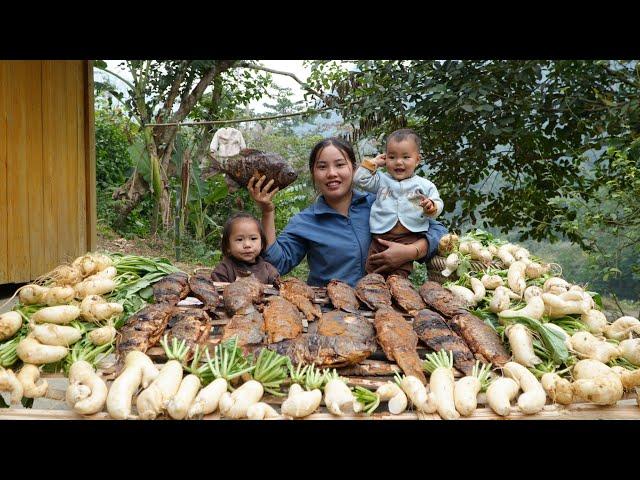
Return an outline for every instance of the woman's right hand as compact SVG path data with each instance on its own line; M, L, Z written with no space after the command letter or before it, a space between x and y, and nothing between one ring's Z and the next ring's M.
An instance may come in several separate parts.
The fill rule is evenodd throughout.
M247 188L252 198L263 212L272 212L276 209L272 199L279 190L279 186L270 191L271 187L273 186L274 180L270 180L263 186L264 181L266 180L266 176L259 177L255 174L248 182Z

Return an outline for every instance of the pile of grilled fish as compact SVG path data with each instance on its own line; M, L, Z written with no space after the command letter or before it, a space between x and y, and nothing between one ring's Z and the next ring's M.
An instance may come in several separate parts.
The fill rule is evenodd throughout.
M185 340L192 350L207 343L212 328L211 319L218 307L223 308L228 320L222 331L222 340L237 337L238 345L247 353L266 348L290 357L294 363L314 363L319 367L337 367L356 364L374 354L380 347L387 359L396 363L407 374L413 375L426 383L421 360L417 352L419 342L434 352L443 349L453 351L454 366L464 374L470 374L477 359L500 366L508 362L510 357L496 332L481 320L468 312L452 293L437 283L427 281L417 291L406 278L392 275L386 279L378 274L369 274L362 278L354 288L343 282L332 279L326 290L333 309L323 312L315 302L313 289L300 280L290 279L278 281L279 295L265 297L265 286L252 276L243 277L225 286L221 297L208 274L200 273L189 276L181 272L168 275L153 286L155 302L133 316L123 328L117 346L117 355L120 361L132 349L144 351L156 344L166 332L170 338ZM185 308L175 305L191 293L203 302L203 308ZM362 306L375 312L372 319L363 314Z

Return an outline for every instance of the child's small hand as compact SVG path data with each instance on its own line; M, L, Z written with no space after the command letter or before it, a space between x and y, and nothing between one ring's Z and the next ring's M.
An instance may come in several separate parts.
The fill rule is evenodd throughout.
M381 167L386 166L386 154L378 154L373 160L375 163L377 167Z
M424 196L422 196L422 197L419 204L423 209L424 213L430 215L436 212L437 208L434 202L430 199Z

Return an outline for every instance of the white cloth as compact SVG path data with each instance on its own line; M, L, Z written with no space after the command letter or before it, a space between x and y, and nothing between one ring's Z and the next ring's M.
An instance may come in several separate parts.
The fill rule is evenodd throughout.
M429 228L429 218L435 219L442 212L444 204L440 198L436 186L430 181L418 175L399 181L387 174L379 171L374 173L361 166L357 169L354 179L354 183L363 190L376 194L376 199L371 208L370 219L370 232L376 234L381 234L389 231L399 222L412 232L426 232ZM430 215L425 214L419 203L421 199L420 195L424 195L433 201L437 208L435 213Z
M247 147L241 132L234 128L221 128L216 131L212 140L210 148L219 160L228 158L238 154L243 149Z

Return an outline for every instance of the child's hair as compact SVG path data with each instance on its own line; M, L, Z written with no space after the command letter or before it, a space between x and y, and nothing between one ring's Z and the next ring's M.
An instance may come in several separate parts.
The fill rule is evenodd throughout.
M406 128L404 129L400 129L393 132L387 137L386 142L387 144L391 141L399 142L409 138L414 141L419 151L421 144L420 138L415 131L411 129Z
M230 239L233 225L237 220L244 219L248 219L252 220L257 224L261 240L261 254L265 251L267 243L266 237L261 222L253 215L247 212L237 212L227 219L223 227L221 243L221 248L223 255L230 256Z

